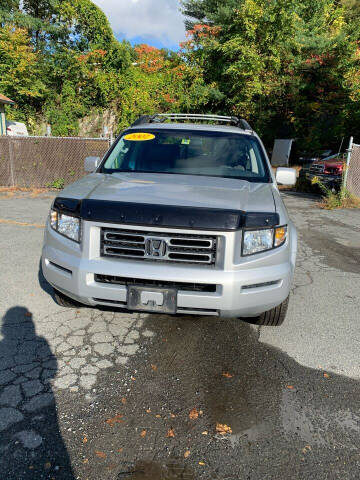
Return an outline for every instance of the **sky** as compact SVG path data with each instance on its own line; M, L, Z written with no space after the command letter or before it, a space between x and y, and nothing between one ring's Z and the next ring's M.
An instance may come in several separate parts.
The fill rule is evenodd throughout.
M93 2L101 8L107 16L111 24L115 34L119 40L125 39L133 43L147 43L159 48L164 47L177 50L180 41L184 41L185 35L184 18L179 10L180 6L180 0L93 0Z

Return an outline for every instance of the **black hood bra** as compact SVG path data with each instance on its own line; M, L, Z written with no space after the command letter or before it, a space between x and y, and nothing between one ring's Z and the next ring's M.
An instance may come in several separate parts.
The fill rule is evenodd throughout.
M88 221L120 224L127 225L152 226L203 230L226 231L235 231L241 228L269 228L279 225L280 221L279 214L275 213L249 212L238 210L184 206L121 202L86 199L82 200L58 197L54 200L53 209L61 213L78 217Z

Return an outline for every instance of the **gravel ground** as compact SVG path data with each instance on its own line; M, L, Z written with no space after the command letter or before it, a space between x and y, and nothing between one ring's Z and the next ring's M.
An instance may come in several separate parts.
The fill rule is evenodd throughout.
M360 359L359 355L360 337L359 317L360 305L360 210L330 211L319 210L313 197L286 193L284 199L300 235L298 265L287 321L281 328L258 328L234 319L148 315L85 308L70 310L57 306L39 269L43 225L53 194L41 194L33 198L27 193L4 194L0 195L0 319L0 478L6 480L74 479L95 480L149 479L153 480L326 479L358 479L360 462ZM222 435L216 432L217 424L229 426L232 434Z

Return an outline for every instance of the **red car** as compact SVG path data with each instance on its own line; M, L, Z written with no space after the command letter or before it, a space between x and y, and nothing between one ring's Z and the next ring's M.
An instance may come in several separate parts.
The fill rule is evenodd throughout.
M344 172L345 162L340 159L338 155L334 155L325 159L315 161L310 167L306 177L310 180L315 177L317 177L321 180L324 185L329 186L338 189L341 185L343 170Z

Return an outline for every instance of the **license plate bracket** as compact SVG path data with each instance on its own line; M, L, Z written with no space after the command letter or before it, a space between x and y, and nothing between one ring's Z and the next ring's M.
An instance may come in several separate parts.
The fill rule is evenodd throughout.
M151 287L139 286L133 285L128 287L127 296L127 307L129 310L150 312L167 313L172 314L176 313L177 305L177 289L170 289Z

